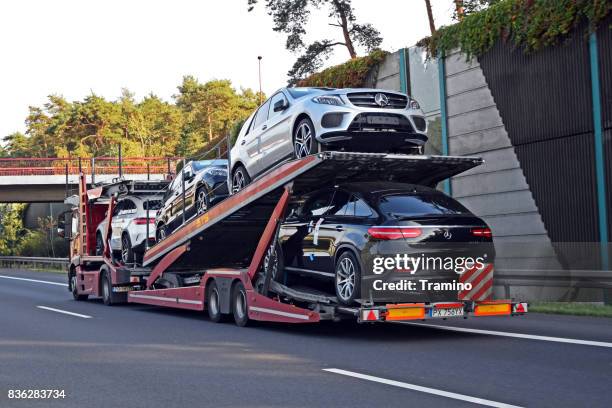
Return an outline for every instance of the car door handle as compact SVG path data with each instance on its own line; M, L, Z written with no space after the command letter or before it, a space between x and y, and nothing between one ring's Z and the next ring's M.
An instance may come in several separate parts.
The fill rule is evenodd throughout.
M247 142L246 141L244 138L241 142L241 145L243 145Z
M262 131L267 129L267 125L263 125L261 129Z
M339 225L338 225L335 227L336 231L344 231L344 230L343 226Z

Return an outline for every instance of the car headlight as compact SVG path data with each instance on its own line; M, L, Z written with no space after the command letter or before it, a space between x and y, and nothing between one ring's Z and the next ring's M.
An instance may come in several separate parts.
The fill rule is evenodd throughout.
M336 95L321 95L323 96L319 96L312 98L312 101L316 103L322 104L326 104L331 105L340 106L344 105L344 103L340 97Z
M419 103L415 100L411 98L409 100L408 107L409 109L413 109L417 110L421 108L420 107Z

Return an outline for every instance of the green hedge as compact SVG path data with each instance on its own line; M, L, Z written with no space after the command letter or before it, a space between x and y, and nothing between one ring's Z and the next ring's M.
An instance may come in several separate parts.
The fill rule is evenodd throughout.
M354 88L363 87L368 74L372 68L380 64L385 58L388 52L380 50L375 50L369 55L352 59L342 64L330 67L318 73L316 73L298 82L296 86L344 88Z
M433 36L421 40L418 45L427 46L431 56L458 48L469 57L481 55L487 51L500 39L509 40L526 52L532 52L557 43L564 36L583 22L587 22L590 31L594 30L602 19L608 15L612 8L610 0L503 0L482 11L466 16L461 22L454 25L440 28Z

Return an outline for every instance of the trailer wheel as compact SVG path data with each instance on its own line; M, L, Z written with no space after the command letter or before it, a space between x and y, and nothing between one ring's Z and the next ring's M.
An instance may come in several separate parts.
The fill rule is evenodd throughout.
M232 310L235 322L239 327L244 327L249 324L248 309L247 295L246 290L242 282L238 281L234 287L232 293Z
M77 284L78 286L76 274L74 271L72 274L71 272L70 283L70 287L74 300L79 301L84 301L88 299L88 295L82 295L78 294L77 290Z
M216 282L213 280L207 284L206 297L207 305L207 309L208 315L211 321L218 323L223 321L225 316L221 312L221 304L219 290Z

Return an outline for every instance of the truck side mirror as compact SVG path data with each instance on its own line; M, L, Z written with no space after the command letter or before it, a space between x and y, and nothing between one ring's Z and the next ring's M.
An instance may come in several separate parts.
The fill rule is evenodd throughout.
M72 210L66 211L60 214L58 217L57 235L62 238L69 240L71 239L72 231ZM68 229L65 228L68 223ZM66 221L68 218L68 222Z

